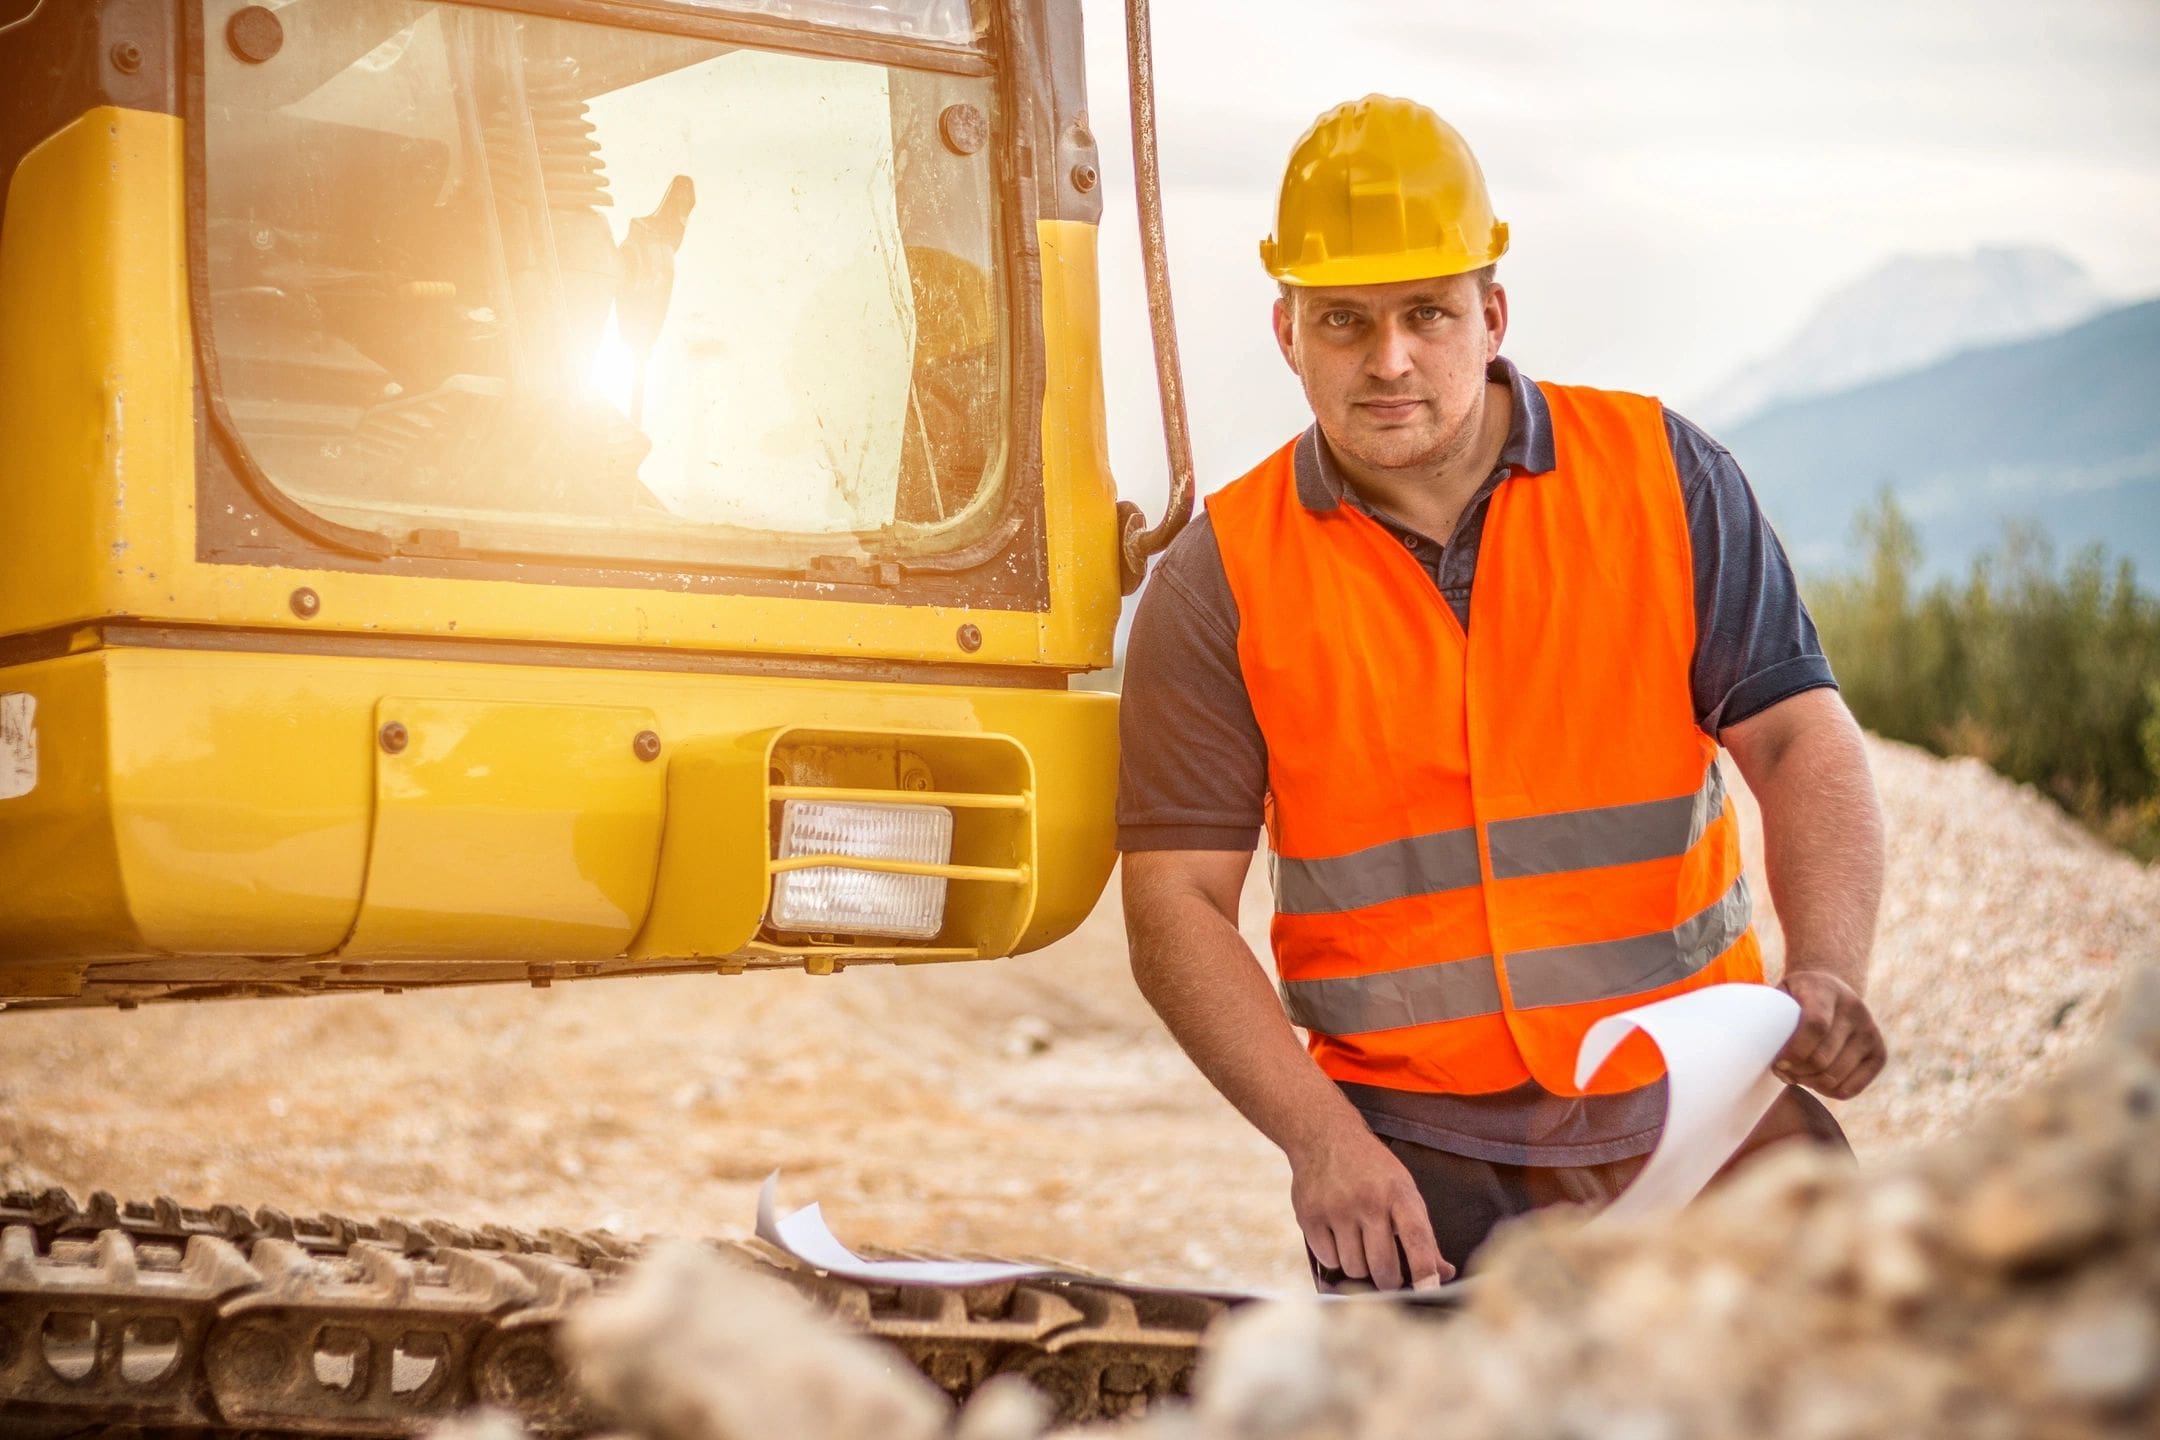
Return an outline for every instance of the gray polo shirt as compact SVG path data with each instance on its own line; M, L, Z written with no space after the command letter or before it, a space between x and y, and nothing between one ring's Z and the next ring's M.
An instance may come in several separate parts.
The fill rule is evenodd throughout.
M1121 713L1122 744L1117 815L1120 850L1254 850L1260 837L1268 754L1246 692L1236 652L1239 618L1212 526L1202 513L1164 554L1141 596L1128 648ZM1690 682L1699 726L1712 735L1797 693L1835 684L1786 557L1732 455L1696 426L1667 410L1665 420L1690 529L1698 626ZM1345 1083L1342 1088L1378 1134L1500 1164L1549 1166L1598 1164L1648 1152L1665 1115L1664 1083L1633 1092L1579 1099L1554 1096L1532 1082L1491 1096L1436 1095ZM1315 512L1350 503L1374 518L1414 555L1467 630L1480 542L1490 494L1505 480L1536 484L1556 466L1551 416L1543 394L1506 359L1498 359L1488 377L1511 388L1513 419L1496 468L1469 502L1445 545L1367 505L1344 480L1316 426L1300 437L1294 456L1299 499Z

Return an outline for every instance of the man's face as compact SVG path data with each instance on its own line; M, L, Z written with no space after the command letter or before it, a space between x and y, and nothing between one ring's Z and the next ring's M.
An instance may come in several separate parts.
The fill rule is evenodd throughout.
M1487 365L1498 353L1506 325L1506 296L1497 282L1482 291L1476 274L1380 285L1294 289L1274 307L1275 333L1286 360L1301 380L1312 410L1333 450L1347 459L1381 471L1442 466L1475 443L1484 403Z

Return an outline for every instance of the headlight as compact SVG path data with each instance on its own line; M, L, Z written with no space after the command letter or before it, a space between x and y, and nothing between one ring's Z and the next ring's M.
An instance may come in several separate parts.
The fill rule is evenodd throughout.
M935 866L950 863L954 817L948 808L924 805L789 800L783 803L779 843L780 861L816 856L842 856L884 862L897 868L864 869L835 864L781 871L775 878L770 919L776 928L790 932L878 935L917 939L935 938L943 924L947 882L942 875L912 874L896 867L912 864Z

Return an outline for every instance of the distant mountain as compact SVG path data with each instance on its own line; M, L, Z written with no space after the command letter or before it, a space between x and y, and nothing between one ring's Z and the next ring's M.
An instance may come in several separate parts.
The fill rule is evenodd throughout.
M1720 434L1748 474L1769 515L1803 573L1853 565L1852 517L1888 484L1920 532L1925 567L1933 574L1962 573L1977 552L2001 542L2005 518L2037 522L2062 556L2095 541L2133 559L2146 589L2160 588L2160 299L2115 309L2054 335L1964 352L1934 365L1830 395L1784 404Z
M1898 256L1827 297L1797 333L1775 352L1751 364L1686 409L1706 423L1730 427L1783 402L1846 389L1866 381L1929 364L1963 350L2056 331L2091 316L2112 303L2076 261L2057 251L2033 248L1982 248L1968 255Z

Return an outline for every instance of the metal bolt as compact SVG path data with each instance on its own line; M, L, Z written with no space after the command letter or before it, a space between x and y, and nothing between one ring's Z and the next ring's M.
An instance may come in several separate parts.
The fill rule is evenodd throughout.
M239 59L250 64L262 64L275 57L282 48L285 39L282 24L273 11L262 5L250 5L235 11L228 21L226 32L228 46Z
M660 755L662 748L660 737L653 731L648 729L639 731L634 739L633 746L634 752L639 760L647 762L653 761Z
M300 587L292 592L290 599L290 606L294 615L304 619L312 618L319 613L321 606L319 595L312 588Z
M392 754L400 753L406 749L409 741L409 732L401 722L391 721L384 724L379 731L379 743L383 751Z
M110 53L112 65L123 74L135 74L140 70L143 60L142 50L135 43L122 41L114 45Z
M980 151L988 141L988 122L982 110L973 104L962 102L947 107L940 113L939 130L941 138L949 149L960 155L971 155Z
M978 626L972 623L966 623L959 627L956 635L957 643L963 651L971 653L978 651L983 644L983 636Z
M1071 173L1071 183L1076 190L1082 193L1088 193L1095 189L1100 178L1095 166L1084 162L1074 166Z

